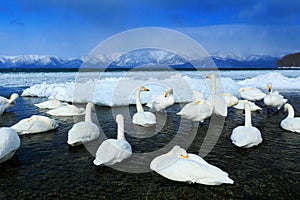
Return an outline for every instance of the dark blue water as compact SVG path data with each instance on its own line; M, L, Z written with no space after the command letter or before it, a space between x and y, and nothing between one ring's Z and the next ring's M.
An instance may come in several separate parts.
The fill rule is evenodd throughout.
M175 182L167 179L154 172L140 173L128 173L104 166L98 167L93 165L94 156L83 146L71 147L66 144L68 131L72 126L75 120L71 117L56 117L60 126L55 130L40 134L27 135L21 136L21 146L11 160L0 165L0 199L63 199L67 198L74 199L217 199L298 199L300 194L299 190L300 184L300 134L285 131L279 127L279 123L286 116L282 113L268 112L264 106L262 111L252 113L252 124L262 131L263 141L259 146L249 149L240 149L231 144L230 137L231 132L235 127L244 123L244 116L243 111L230 109L223 128L222 133L214 147L205 158L206 161L226 171L235 182L233 185L208 186L204 185ZM174 139L179 128L180 117L176 115L180 108L179 103L168 109L166 114L166 123L160 129L160 133L148 138L139 138L127 134L127 139L130 143L134 152L151 152L164 146ZM35 114L47 115L41 111L32 105L47 99L39 98L24 98L20 97L15 107L0 117L0 126L10 126L22 119ZM107 107L97 107L97 116L103 132L111 138L116 137L116 126L111 108ZM197 154L203 142L210 120L206 120L203 126L199 126L195 135L191 135L188 130L177 139L179 144L185 137L190 137L194 141L189 145L188 152ZM282 93L294 107L296 115L300 116L300 93ZM21 93L24 88L0 88L0 95L7 96L13 92ZM182 124L188 129L193 126L187 121ZM135 107L131 105L129 109L132 115L135 111ZM135 127L135 131L146 131L141 127Z

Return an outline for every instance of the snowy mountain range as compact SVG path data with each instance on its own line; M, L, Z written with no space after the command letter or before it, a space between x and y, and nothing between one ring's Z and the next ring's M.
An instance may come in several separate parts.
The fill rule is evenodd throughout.
M36 55L7 56L0 56L0 68L4 69L35 68L79 68L83 64L88 68L110 67L111 68L131 68L139 66L151 67L168 65L174 68L189 68L193 66L190 63L180 56L172 53L160 50L139 50L121 55L119 54L107 56L102 55L98 56L91 56L80 58L61 58L56 56ZM280 58L269 56L251 55L253 56L242 57L226 56L212 56L212 58L218 68L276 68L276 61Z

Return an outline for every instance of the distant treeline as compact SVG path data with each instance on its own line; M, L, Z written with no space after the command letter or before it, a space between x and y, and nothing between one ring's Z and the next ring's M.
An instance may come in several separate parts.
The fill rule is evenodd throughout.
M283 57L279 60L276 63L278 67L300 67L300 51L299 53L289 54Z

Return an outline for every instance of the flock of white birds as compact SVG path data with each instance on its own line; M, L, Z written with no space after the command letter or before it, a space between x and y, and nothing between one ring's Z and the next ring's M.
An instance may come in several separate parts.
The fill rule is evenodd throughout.
M228 107L232 107L245 110L245 125L234 128L230 138L233 144L239 147L248 148L258 145L262 142L261 132L251 124L251 111L262 110L253 102L262 100L266 106L280 109L284 104L284 110L289 112L287 117L280 122L281 127L286 130L300 133L300 117L294 117L294 110L284 97L277 92L272 92L272 85L268 83L268 93L266 94L259 89L250 87L240 88L239 93L243 100L238 100L238 98L229 93L216 94L216 78L213 73L206 78L211 78L212 84L209 97L206 100L200 92L194 90L194 96L193 101L185 105L177 115L190 120L202 123L214 113L226 117L227 113ZM232 184L234 181L228 177L229 175L217 167L208 163L198 155L189 153L179 146L175 146L167 153L159 156L151 161L150 168L159 174L171 180L212 185L219 185L223 183ZM39 108L46 109L50 109L47 114L55 116L64 116L85 115L85 120L77 123L68 131L68 138L67 143L72 146L80 145L86 142L94 140L100 136L100 132L98 127L92 120L92 113L95 109L94 104L89 102L84 109L54 99L34 105ZM11 127L0 127L0 163L9 160L20 146L20 139L19 135L45 132L59 127L57 121L48 117L39 115L34 115L29 118L23 119ZM131 145L126 140L124 132L124 120L122 114L117 114L116 121L118 126L117 131L117 139L108 139L102 142L97 151L95 159L93 162L96 165L112 165L130 157L132 153ZM137 125L145 127L156 125L156 117L154 113L144 110L140 100L140 93L150 90L143 86L139 86L136 90L136 108L137 112L133 115L132 122ZM164 110L175 103L173 92L172 88L168 88L163 95L155 97L145 105L151 109L149 110L154 112ZM14 93L9 99L0 96L0 116L15 105L18 95Z

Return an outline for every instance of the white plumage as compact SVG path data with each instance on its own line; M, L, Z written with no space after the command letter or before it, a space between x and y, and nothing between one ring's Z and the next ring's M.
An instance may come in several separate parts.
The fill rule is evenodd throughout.
M150 102L146 104L146 106L152 109L156 109L154 110L159 111L166 109L168 107L173 105L175 101L174 98L173 93L173 89L170 88L166 90L164 95L160 95L153 98Z
M52 130L58 127L58 124L56 120L52 119L49 118L45 116L34 115L29 118L24 119L20 121L16 124L11 127L13 129L20 135L26 134L37 133L45 132L51 130Z
M83 108L79 108L74 105L70 105L69 104L59 107L53 109L48 111L47 114L55 116L67 116L84 115L85 113L85 109Z
M4 127L0 128L0 163L2 163L8 160L13 156L16 151L20 146L20 139L18 135L13 129L7 127Z
M135 124L146 127L151 126L155 124L156 124L156 118L154 114L150 112L145 112L141 104L140 99L140 92L143 91L149 91L146 87L142 86L139 86L136 91L136 103L137 113L134 114L132 121Z
M249 103L245 102L247 103L244 103L245 115L245 126L239 126L233 129L231 136L232 143L239 147L248 148L255 146L261 143L262 141L261 133L260 132L257 128L252 126L251 121L251 112Z
M212 115L213 110L213 106L209 101L203 100L201 101L197 101L191 102L185 105L180 112L177 113L177 115L179 115L184 118L194 121L200 121L202 124L204 120Z
M284 110L287 111L288 111L288 116L284 119L281 121L280 125L283 129L294 132L300 133L300 117L294 117L294 110L291 104L286 103L284 106Z
M206 162L204 159L197 155L188 153L183 149L178 146L175 146L167 153L159 156L153 159L150 165L150 168L155 171L159 174L171 180L184 182L205 184L206 185L219 185L225 183L229 184L233 184L234 181L228 177L228 174L220 169Z
M15 106L16 102L16 100L19 96L18 94L14 93L10 96L10 98L8 99L4 97L0 96L0 115L2 115L6 110Z
M208 98L208 102L209 100L212 104L214 108L214 113L221 116L227 116L227 103L222 95L216 94L216 78L214 74L210 74L212 75L207 76L207 78L210 78L212 82L211 84L211 88L210 95Z
M256 111L261 110L263 109L261 108L254 103L247 100L239 100L237 105L233 106L233 108L238 109L244 110L244 103L248 102L250 106L250 110L252 111Z
M98 166L103 164L106 165L112 165L125 159L131 156L132 152L131 145L126 141L124 133L124 120L122 115L118 114L116 117L116 121L118 125L117 138L118 139L108 139L102 142L96 153L96 157L93 163Z
M259 101L263 99L266 95L267 94L263 93L260 89L249 87L244 87L239 89L239 93L242 98L250 101Z
M52 109L57 108L62 106L67 105L67 103L63 103L60 101L56 99L51 99L53 100L47 100L47 101L36 104L33 104L39 108L46 109Z
M95 110L94 105L93 103L89 102L86 106L85 121L79 122L73 125L73 126L68 132L68 138L67 143L72 146L80 145L80 144L91 141L99 137L100 133L99 129L96 124L95 125L92 121L92 110Z
M268 93L264 98L264 104L271 107L275 107L279 110L283 104L285 104L287 101L287 99L283 99L285 98L277 92L279 91L272 92L272 85L270 84L268 84Z

